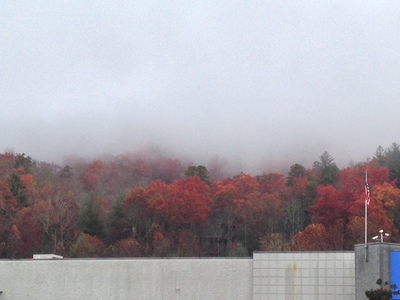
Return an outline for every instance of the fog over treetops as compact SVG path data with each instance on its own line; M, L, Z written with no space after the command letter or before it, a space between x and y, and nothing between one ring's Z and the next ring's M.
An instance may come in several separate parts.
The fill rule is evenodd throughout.
M73 155L93 158L108 154L112 155L140 151L159 151L168 156L204 164L217 157L229 162L230 168L253 173L262 173L266 168L287 169L292 163L301 163L308 167L325 151L329 152L341 168L351 161L363 161L372 156L379 144L385 148L398 139L400 124L397 112L400 72L400 1L363 1L285 2L267 1L252 3L203 1L196 3L163 3L159 1L95 1L5 1L0 3L0 126L0 149L12 149L40 160L62 163L65 156Z

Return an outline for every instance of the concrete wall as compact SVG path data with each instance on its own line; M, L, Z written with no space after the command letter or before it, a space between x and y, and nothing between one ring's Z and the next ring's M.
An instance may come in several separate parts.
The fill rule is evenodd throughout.
M367 299L365 295L366 290L379 288L376 282L379 278L390 283L390 251L400 251L400 244L388 243L369 243L367 249L364 244L355 245L355 265L357 277L356 278L356 300L362 300Z
M278 253L274 252L268 253L262 252L253 254L253 299L258 300L271 299L278 300L305 299L303 300L324 299L331 300L335 299L340 300L355 300L355 273L354 252L286 252Z
M49 300L80 299L84 300L119 299L147 299L151 300L160 299L171 300L176 299L185 300L205 299L209 300L214 299L244 300L252 298L252 259L213 259L208 259L75 259L53 260L18 260L12 261L0 260L0 292L0 300L34 299Z
M0 260L0 296L0 300L31 299L49 300L80 299L84 300L113 299L185 300L205 299L256 300L272 299L277 300L300 300L327 299L354 300L356 276L355 269L355 252L255 252L252 259L209 258L197 259L73 259L51 260ZM375 269L371 259L371 268ZM376 280L374 272L371 276Z

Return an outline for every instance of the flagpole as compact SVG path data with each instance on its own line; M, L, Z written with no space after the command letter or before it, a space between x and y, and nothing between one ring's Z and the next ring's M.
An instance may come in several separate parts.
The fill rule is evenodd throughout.
M364 203L365 207L365 247L367 247L367 242L368 226L368 214L367 205L368 207L367 203L367 199L365 199L365 205Z
M365 246L366 252L365 259L366 257L366 262L368 262L368 245L367 241L368 229L368 209L367 209L369 202L369 190L367 178L367 168L365 171L365 199L364 203L365 209Z
M367 228L368 224L367 221L368 216L367 205L368 207L367 200L367 194L365 194L365 199L364 203L365 209L365 247L367 247L367 232L368 234ZM366 190L367 182L367 168L365 171L365 188Z

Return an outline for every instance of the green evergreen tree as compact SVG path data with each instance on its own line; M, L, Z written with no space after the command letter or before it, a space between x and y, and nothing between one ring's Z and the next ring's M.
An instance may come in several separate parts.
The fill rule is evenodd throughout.
M108 215L108 226L106 226L105 231L107 235L107 241L109 242L113 242L118 239L122 238L121 227L119 223L122 217L122 211L121 204L124 200L126 196L124 193L123 193L118 196L115 199L112 205L111 210Z
M306 173L306 171L305 167L301 165L296 163L290 167L290 170L288 174L287 181L287 186L293 186L295 179L298 178L304 177Z
M64 167L60 174L60 177L65 178L72 178L73 176L72 168L68 165Z
M387 164L389 168L389 178L392 180L397 179L397 187L400 188L400 145L396 143L394 143L386 150L386 154Z
M16 200L19 207L27 207L28 205L28 201L27 197L25 193L25 187L19 175L15 173L12 173L9 179L9 187L11 192Z
M184 172L185 178L191 177L192 176L196 176L200 177L200 179L209 185L211 185L211 182L208 170L207 169L205 166L200 165L198 166L191 166Z
M100 214L100 209L98 203L98 201L91 192L84 200L81 206L79 213L79 222L80 228L83 232L92 236L104 237L104 221Z
M29 156L25 157L25 153L21 153L23 154L17 154L15 158L14 168L22 168L24 169L26 173L32 173L32 168L34 167L35 163L31 157Z
M333 161L334 161L333 157L326 151L320 156L320 161L314 162L314 168L317 172L318 176L317 179L318 185L333 185L337 182L339 171L339 169Z
M387 154L385 150L384 150L382 146L379 146L376 151L373 159L376 164L380 166L386 166L387 164L386 154Z

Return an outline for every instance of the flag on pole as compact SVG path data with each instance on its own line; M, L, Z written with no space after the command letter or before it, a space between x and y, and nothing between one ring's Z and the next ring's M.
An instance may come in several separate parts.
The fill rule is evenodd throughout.
M367 174L366 172L365 183L365 200L367 205L369 205L370 201L370 193L369 186L367 180Z

